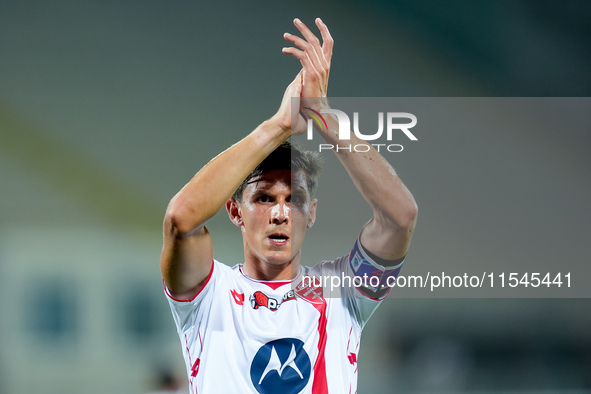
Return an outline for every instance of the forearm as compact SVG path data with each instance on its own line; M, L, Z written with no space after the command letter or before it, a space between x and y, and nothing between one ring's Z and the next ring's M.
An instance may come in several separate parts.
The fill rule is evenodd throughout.
M211 160L173 197L168 206L164 222L164 244L161 255L161 271L166 284L178 297L191 297L204 284L211 270L213 257L213 250L209 234L204 223L216 214L231 197L240 185L259 164L297 129L305 129L303 117L299 120L302 125L294 128L291 122L291 105L292 97L299 97L301 89L301 79L299 74L286 89L278 112L270 119L264 122L246 137Z
M327 143L334 146L334 152L349 174L356 187L373 210L373 217L362 233L362 242L368 249L384 258L391 259L402 257L406 252L413 232L418 210L416 203L411 193L403 183L387 160L370 144L351 133L351 139L344 141L338 139L338 121L330 116L326 116L328 130L318 130ZM367 145L368 152L357 152L349 148L361 144Z
M217 156L202 168L173 198L169 204L166 217L173 221L175 226L180 233L186 234L198 228L217 213L231 197L238 187L257 165L285 140L290 136L290 130L279 126L277 122L270 120L264 122L246 137Z
M173 198L169 203L164 222L164 244L161 256L161 271L165 282L169 290L176 298L189 299L202 287L212 268L213 253L210 236L205 226L205 222L216 214L225 204L239 186L259 163L288 137L290 133L289 129L278 127L276 122L269 120L262 124L246 137L217 156L202 168Z

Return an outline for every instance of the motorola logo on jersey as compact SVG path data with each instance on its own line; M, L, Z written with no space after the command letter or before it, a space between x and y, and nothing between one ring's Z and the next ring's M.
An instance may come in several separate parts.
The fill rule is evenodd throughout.
M277 393L286 394L298 394L305 387L309 380L311 372L311 364L310 359L304 348L304 344L301 340L293 338L284 338L269 342L261 347L256 354L251 365L250 374L252 383L258 393L265 394L273 394Z

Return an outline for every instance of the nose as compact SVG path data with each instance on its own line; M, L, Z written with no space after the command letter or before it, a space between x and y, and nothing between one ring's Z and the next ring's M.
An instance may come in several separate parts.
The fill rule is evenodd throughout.
M290 209L288 205L284 202L277 202L271 209L270 216L271 222L275 224L279 224L288 223L289 219Z

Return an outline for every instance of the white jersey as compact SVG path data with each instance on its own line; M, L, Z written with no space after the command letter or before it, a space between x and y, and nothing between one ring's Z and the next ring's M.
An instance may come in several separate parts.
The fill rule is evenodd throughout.
M357 358L362 328L387 293L378 291L380 298L371 298L353 286L344 286L329 292L311 284L310 278L325 278L361 275L368 272L384 278L397 274L402 264L386 269L373 262L362 249L358 240L350 254L332 261L322 261L312 268L302 267L293 281L261 281L250 278L243 273L241 264L231 268L215 260L206 284L193 299L185 301L175 299L166 291L181 342L189 380L191 394L233 394L262 393L300 394L355 393L357 384Z

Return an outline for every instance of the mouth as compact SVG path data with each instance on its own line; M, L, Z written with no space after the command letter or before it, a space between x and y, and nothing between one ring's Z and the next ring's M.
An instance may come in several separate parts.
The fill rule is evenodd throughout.
M268 238L271 243L271 244L280 246L283 245L287 244L290 238L286 235L281 233L274 233L270 235L269 234Z

